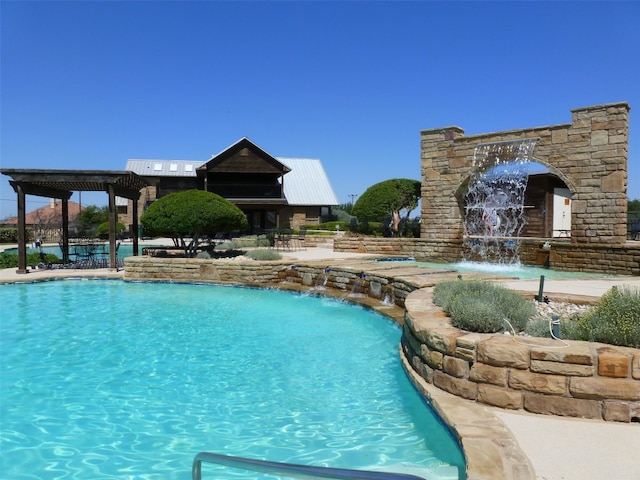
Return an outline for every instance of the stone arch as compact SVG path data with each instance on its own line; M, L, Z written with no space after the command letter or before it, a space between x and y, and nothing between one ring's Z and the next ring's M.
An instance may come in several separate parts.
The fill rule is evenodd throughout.
M554 165L547 162L543 159L534 156L533 161L546 167L549 171L551 173L560 179L567 187L570 191L572 195L576 194L578 190L569 176L559 169Z
M568 187L572 196L571 243L594 243L621 244L626 241L626 200L629 106L626 102L581 108L572 110L572 123L470 136L464 136L464 130L456 126L421 131L421 167L422 177L421 238L429 240L457 241L462 239L460 207L461 189L468 180L474 150L477 145L533 138L539 138L532 159L545 166Z

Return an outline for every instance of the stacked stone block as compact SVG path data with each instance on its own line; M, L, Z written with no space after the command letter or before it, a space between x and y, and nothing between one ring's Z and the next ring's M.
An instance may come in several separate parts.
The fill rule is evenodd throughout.
M572 244L569 239L551 240L549 251L541 247L548 240L536 238L521 238L520 259L523 264L547 267L557 270L602 273L612 273L624 275L640 275L640 242L628 242L622 245L596 244ZM438 262L457 262L461 260L461 244L459 240L436 240L400 238L357 237L344 236L335 238L334 247L335 251L366 253L384 256L403 256L412 257L419 261Z
M313 288L318 277L325 275L326 264L316 262L304 263L296 265L282 261L213 261L208 259L188 258L167 258L147 256L125 258L125 280L134 281L150 281L241 285L261 287L292 287ZM408 294L417 288L413 283L378 273L368 273L361 279L361 269L331 266L325 287L349 294L357 284L364 297L380 300L387 293L392 294L397 307L404 307L404 301Z
M428 382L452 394L481 403L507 409L522 410L541 414L567 416L623 422L640 422L640 350L585 342L570 341L564 344L548 339L514 337L498 334L467 333L452 327L440 309L431 303L431 289L421 289L410 294L406 301L406 313L402 344L404 354L419 374Z

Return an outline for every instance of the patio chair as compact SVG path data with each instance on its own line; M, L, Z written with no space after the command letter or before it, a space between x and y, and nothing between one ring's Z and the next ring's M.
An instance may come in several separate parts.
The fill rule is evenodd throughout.
M294 239L294 244L298 249L302 250L306 250L305 237L306 239L307 230L306 228L302 228Z
M282 231L277 234L275 241L276 250L291 251L291 240L292 238L291 231Z

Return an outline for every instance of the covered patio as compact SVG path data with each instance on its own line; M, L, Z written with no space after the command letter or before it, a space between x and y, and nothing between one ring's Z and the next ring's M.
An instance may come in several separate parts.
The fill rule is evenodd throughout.
M117 269L116 242L117 209L115 200L116 196L133 200L133 208L137 211L137 201L140 196L140 191L148 183L131 171L80 170L0 169L0 173L11 177L10 184L17 195L17 210L18 268L16 272L22 274L28 273L27 265L26 204L26 195L30 195L58 199L62 201L62 239L61 243L63 262L69 262L69 222L68 201L74 191L105 191L108 195L109 223L109 269ZM138 213L134 210L133 221L133 254L137 256L138 246Z

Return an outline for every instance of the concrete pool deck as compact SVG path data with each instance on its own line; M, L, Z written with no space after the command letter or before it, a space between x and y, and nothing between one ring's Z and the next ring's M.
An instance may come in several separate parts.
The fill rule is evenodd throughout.
M485 406L455 397L456 405L468 405L469 410L479 409L502 422L511 433L533 466L537 480L566 480L570 479L597 480L607 478L619 480L637 479L640 469L640 424L626 424L593 420L549 416L509 411ZM579 280L545 280L544 295L570 295L598 297L615 285L634 285L640 288L640 277L610 278ZM16 274L14 269L0 270L0 282L27 282L53 278L75 277L90 278L123 278L123 271L117 272L106 269L90 270L35 270L27 274ZM284 258L293 262L314 261L326 261L328 266L337 261L347 261L355 266L360 259L363 267L378 255L336 252L329 248L317 247L291 252L281 252ZM518 280L506 279L501 283L516 290L538 294L539 280Z

